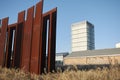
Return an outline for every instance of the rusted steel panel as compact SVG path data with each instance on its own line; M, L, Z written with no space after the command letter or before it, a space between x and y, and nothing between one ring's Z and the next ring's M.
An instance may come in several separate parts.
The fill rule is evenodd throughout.
M32 40L31 56L30 68L30 72L38 74L39 72L40 67L39 64L39 57L40 59L39 51L40 47L39 49L40 41L41 30L42 24L42 16L43 2L41 1L37 4L36 5L36 11L35 16L33 29Z
M14 51L13 65L13 67L18 68L20 68L20 64L21 52L21 48L22 44L21 46L22 40L22 34L25 20L25 11L21 11L23 12L18 13L18 21L15 34L15 38Z
M8 24L8 17L3 19L2 20L2 26L0 36L0 66L4 66L5 55L4 50L5 52L5 47L6 35Z
M48 15L49 17L49 15L57 10L57 6L56 8L51 9L53 10L48 11L43 14L43 17L47 17L49 19Z
M55 12L51 12L50 15L50 19L49 23L50 21L49 25L50 24L49 28L48 41L48 64L47 62L48 66L47 65L48 68L48 72L52 72L52 70L55 70L55 61L56 47L56 21L57 15L56 17L57 11L56 9Z
M40 43L40 59L39 57L40 61L40 73L44 73L44 69L46 68L46 46L47 32L47 19L48 21L47 17L43 17L43 21L42 32L41 30L42 34L41 32L42 36L41 34L42 38L41 36L40 40L41 38Z
M8 25L8 28L13 29L15 30L16 28L17 23L13 23L13 24Z
M5 55L6 59L5 66L8 68L12 67L11 66L11 62L12 50L12 43L13 33L13 29L12 28L8 28L8 32L7 41L6 53L6 57Z
M31 48L32 34L33 21L34 11L34 6L30 8L27 10L27 17L24 28L23 29L23 35L24 33L23 37L22 50L22 55L21 58L22 56L21 61L21 69L22 67L25 71L29 71L30 67L30 62Z

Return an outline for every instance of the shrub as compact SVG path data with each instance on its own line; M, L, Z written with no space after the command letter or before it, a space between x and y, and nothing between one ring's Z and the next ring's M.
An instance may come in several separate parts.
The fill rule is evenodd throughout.
M41 75L32 74L28 73L25 73L24 71L17 69L16 70L14 69L1 68L0 66L0 80L120 80L120 66L113 66L109 68L109 69L105 67L102 69L100 68L88 70L80 70L74 69L76 70L71 70L67 69L63 72L60 70L56 71L58 72L49 73L45 73Z

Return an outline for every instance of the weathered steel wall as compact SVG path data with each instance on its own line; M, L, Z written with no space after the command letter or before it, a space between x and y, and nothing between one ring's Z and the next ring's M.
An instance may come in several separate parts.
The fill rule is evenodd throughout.
M22 49L21 63L21 68L24 68L24 70L29 71L30 70L30 66L31 52L31 48L32 42L31 44L32 40L32 31L33 27L34 13L34 6L30 8L27 10L27 18L25 24L25 26L23 28L23 36Z
M36 4L36 8L32 7L27 10L27 15L25 15L25 11L18 13L18 22L10 25L8 25L8 18L3 19L2 22L2 28L0 28L1 33L0 36L0 65L10 68L11 67L25 69L23 70L28 71L32 73L40 74L44 72L44 68L45 69L49 72L53 70L55 70L55 65L56 41L56 24L57 16L56 18L57 12L57 8L51 10L43 14L43 1L41 1ZM48 50L46 50L47 46L46 47L47 41L47 33L48 33ZM47 27L49 29L48 32L47 31ZM25 16L27 16L26 19L25 21ZM48 20L49 22L49 23L47 22ZM15 33L15 34L12 33L16 32ZM6 35L7 33L7 37ZM13 49L12 47L13 45Z
M4 58L6 58L5 65L8 69L9 68L11 67L11 62L12 50L12 45L13 33L13 29L12 28L8 28L7 41L6 53L6 57Z
M33 33L32 38L32 42L31 55L30 69L30 73L31 72L39 73L39 63L40 53L39 55L40 48L39 50L40 45L39 47L41 35L42 21L42 2L39 2L36 6L36 11L34 21Z
M52 13L51 11L50 18L50 24L49 31L48 35L49 33L48 40L48 64L47 62L48 66L48 72L52 72L50 71L55 70L55 65L52 64L55 64L55 58L56 48L55 50L56 46L56 13L57 15L56 10L55 8Z
M19 13L18 16L18 20L17 25L15 31L16 31L15 34L15 39L14 48L14 52L13 65L15 68L20 68L20 61L21 57L22 45L22 39L23 35L22 37L23 33L23 29L25 20L25 11L23 11Z
M6 50L5 63L5 67L9 68L12 67L13 63L12 65L12 57L13 55L12 46L14 42L13 43L14 39L13 41L14 36L14 32L17 24L15 23L8 26L7 36L7 39Z
M3 20L2 18L2 26L0 36L0 65L3 66L4 66L4 61L5 63L4 59L5 61L5 47L6 39L6 35L8 24L8 18L4 18Z

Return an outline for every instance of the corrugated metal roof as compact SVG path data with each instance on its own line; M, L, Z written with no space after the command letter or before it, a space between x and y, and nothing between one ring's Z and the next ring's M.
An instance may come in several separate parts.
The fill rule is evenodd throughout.
M120 48L114 48L110 49L106 49L96 50L91 50L83 51L73 52L67 56L65 57L80 57L93 56L100 56L104 55L102 56L107 55L115 55L119 54L120 56Z

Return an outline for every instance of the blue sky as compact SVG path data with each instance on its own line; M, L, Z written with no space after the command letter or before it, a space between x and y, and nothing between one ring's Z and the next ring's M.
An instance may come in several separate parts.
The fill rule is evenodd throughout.
M57 20L57 45L56 43L57 48L56 51L59 52L71 52L71 24L77 22L84 21L82 20L87 20L93 24L94 24L95 28L95 45L96 49L113 48L114 48L116 43L120 42L120 0L44 0L44 7L43 12L45 12L55 7L59 8L58 9ZM0 0L0 19L5 17L9 17L9 24L17 21L17 13L23 10L27 10L30 7L34 5L41 0Z

